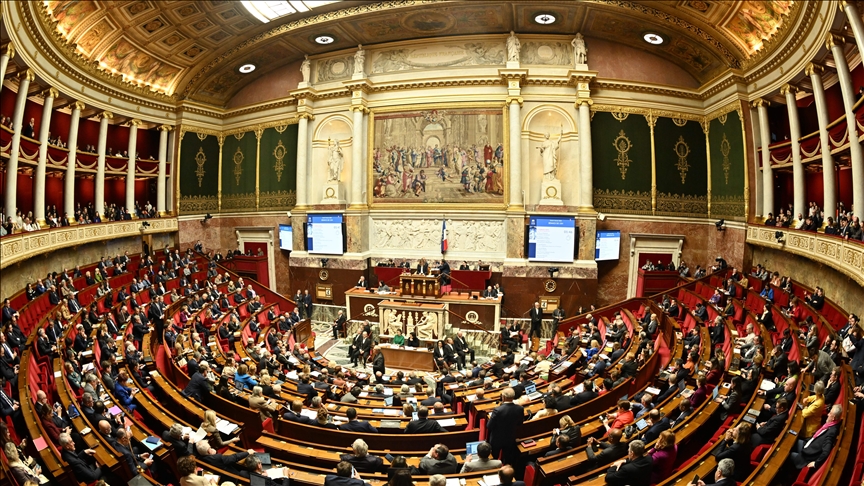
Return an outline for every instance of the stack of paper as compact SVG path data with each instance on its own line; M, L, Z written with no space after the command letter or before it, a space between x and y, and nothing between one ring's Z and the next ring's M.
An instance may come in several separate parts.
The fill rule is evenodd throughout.
M443 427L454 426L455 426L456 422L454 418L451 418L447 419L440 419L436 421Z

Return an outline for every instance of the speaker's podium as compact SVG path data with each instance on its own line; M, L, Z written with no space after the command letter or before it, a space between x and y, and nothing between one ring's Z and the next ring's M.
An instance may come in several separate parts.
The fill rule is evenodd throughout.
M440 280L440 276L428 276L420 274L412 275L400 275L400 283L401 295L406 296L426 298L440 298L442 295Z

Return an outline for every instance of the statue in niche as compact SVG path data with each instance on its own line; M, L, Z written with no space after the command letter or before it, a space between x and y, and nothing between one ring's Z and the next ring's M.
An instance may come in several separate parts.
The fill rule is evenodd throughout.
M435 333L437 330L437 316L434 312L423 312L423 317L418 320L416 328L418 337L423 340L433 340Z
M382 334L393 336L397 330L401 332L403 330L402 315L395 311L391 311L386 321L382 319L385 328L382 330Z
M338 182L340 179L341 173L344 163L344 155L337 139L332 145L328 139L328 147L329 151L328 164L329 169L328 182Z
M587 64L587 48L584 41L583 37L581 33L577 33L575 38L572 40L571 44L574 49L574 53L575 63L577 66L581 64Z
M507 51L508 61L514 61L518 63L521 44L513 31L511 31L509 36L506 42L506 47Z
M363 76L364 74L365 52L362 47L362 45L358 45L358 49L354 56L354 70L353 74L356 75Z
M306 54L302 63L300 67L302 78L302 83L308 83L310 79L311 73L311 62Z
M563 134L563 128L557 140L551 140L549 133L546 133L544 142L538 148L542 159L544 175L544 179L548 181L552 181L557 179L558 158L558 150Z
M487 114L481 114L479 115L478 116L478 126L480 133L486 134L488 122L487 118Z

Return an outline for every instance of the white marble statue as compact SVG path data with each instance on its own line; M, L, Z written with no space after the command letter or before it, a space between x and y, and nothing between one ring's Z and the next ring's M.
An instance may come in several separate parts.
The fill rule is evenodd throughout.
M356 75L363 76L364 74L365 52L362 47L362 45L358 45L358 49L354 56L354 70L353 74Z
M306 55L300 67L301 72L302 76L302 83L309 83L311 74L311 63L307 55Z
M587 48L584 41L583 37L581 33L577 33L575 38L572 40L571 44L574 49L574 53L575 63L577 66L587 64Z
M513 31L511 31L509 36L506 42L507 56L507 60L512 62L513 61L518 62L521 44Z
M562 131L556 141L551 139L549 133L545 133L545 139L539 148L543 165L544 179L548 181L557 180L558 156L558 149L564 132Z
M329 167L328 182L339 182L344 162L344 155L337 139L332 145L328 139L329 158L327 162Z
M397 330L403 333L402 315L395 311L391 311L391 312L382 332L383 334L392 336L395 335Z
M418 320L416 328L417 336L422 340L433 340L435 333L437 330L437 315L433 312L428 312L423 312L423 317Z

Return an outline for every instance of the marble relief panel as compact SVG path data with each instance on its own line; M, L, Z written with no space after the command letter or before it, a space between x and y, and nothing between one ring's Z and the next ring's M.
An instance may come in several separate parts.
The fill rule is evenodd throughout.
M442 219L407 220L397 219L373 219L371 226L372 247L376 250L420 250L440 252L442 228ZM504 253L506 249L505 226L503 221L476 221L447 219L448 251L460 251Z
M505 62L505 47L503 42L466 42L464 43L442 43L408 48L390 49L375 52L372 56L372 74L380 74L410 70L444 68L468 66L503 66Z

